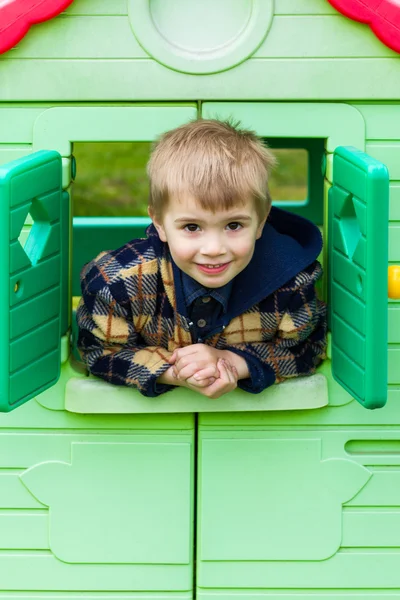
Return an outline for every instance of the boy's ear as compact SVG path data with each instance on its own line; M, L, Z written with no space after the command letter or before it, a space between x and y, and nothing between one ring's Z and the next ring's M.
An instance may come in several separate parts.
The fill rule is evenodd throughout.
M261 238L264 226L268 217L268 215L259 223L256 234L256 238L257 240Z
M167 242L167 240L164 228L160 220L156 218L156 217L151 208L149 206L148 209L148 213L158 233L160 238L162 242Z

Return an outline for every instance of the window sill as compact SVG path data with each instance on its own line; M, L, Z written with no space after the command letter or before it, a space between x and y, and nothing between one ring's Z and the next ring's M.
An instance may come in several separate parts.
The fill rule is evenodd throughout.
M147 398L140 394L137 390L125 387L112 385L92 376L83 378L77 377L70 378L66 385L65 392L65 410L75 413L94 414L164 413L223 412L279 411L317 409L328 405L328 385L326 376L320 373L311 376L288 380L278 385L274 385L257 395L251 394L238 389L233 392L216 400L210 400L201 395L183 388L177 388L155 398Z

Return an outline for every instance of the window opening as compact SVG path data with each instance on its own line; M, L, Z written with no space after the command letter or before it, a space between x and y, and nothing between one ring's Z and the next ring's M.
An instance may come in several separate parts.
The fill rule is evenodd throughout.
M142 237L149 222L147 211L149 189L146 167L151 151L151 142L75 142L73 150L77 165L77 177L72 189L74 225L73 296L80 295L79 275L82 265L103 250L117 248L135 237ZM324 139L267 138L266 142L277 155L279 163L270 180L271 194L275 205L310 219L318 225L323 224L323 176L321 170L321 162L324 155Z
M324 178L321 167L322 162L325 155L324 139L320 138L265 138L266 143L277 156L278 164L270 179L270 190L274 205L309 219L319 226L323 225L323 184Z
M308 153L306 149L285 148L273 150L278 162L277 166L271 174L269 183L270 193L274 203L281 202L294 202L304 204L308 203Z
M147 216L147 209L149 189L146 171L146 165L150 155L151 143L147 142L81 142L74 143L73 150L77 165L77 177L73 187L73 212L74 216L120 217Z

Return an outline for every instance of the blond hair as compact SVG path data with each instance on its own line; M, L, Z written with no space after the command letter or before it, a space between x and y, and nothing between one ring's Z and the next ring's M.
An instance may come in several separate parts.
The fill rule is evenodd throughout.
M275 158L253 131L240 128L238 123L226 122L215 120L195 120L163 134L154 147L147 168L150 184L149 208L153 215L160 219L171 195L180 198L189 193L205 210L225 210L246 202L250 198L254 199L256 209L261 219L268 215L271 204L268 183L270 170L275 164Z

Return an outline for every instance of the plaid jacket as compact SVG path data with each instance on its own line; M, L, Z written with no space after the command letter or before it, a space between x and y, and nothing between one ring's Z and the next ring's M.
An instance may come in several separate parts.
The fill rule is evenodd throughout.
M251 377L238 382L239 386L252 393L258 393L275 382L279 383L286 378L310 374L325 356L326 342L326 306L316 297L315 284L322 274L321 265L315 260L321 249L320 234L316 227L307 221L278 209L273 209L248 267L235 278L228 309L215 329L204 342L219 349L227 349L245 357ZM78 348L91 373L113 384L136 387L145 396L155 396L172 386L156 386L156 380L169 366L168 360L175 348L193 344L190 321L187 315L179 269L171 259L167 244L161 242L154 227L150 226L147 231L148 238L134 240L114 251L102 253L84 267L81 275L82 297L77 313L79 329ZM296 239L287 233L296 234Z

